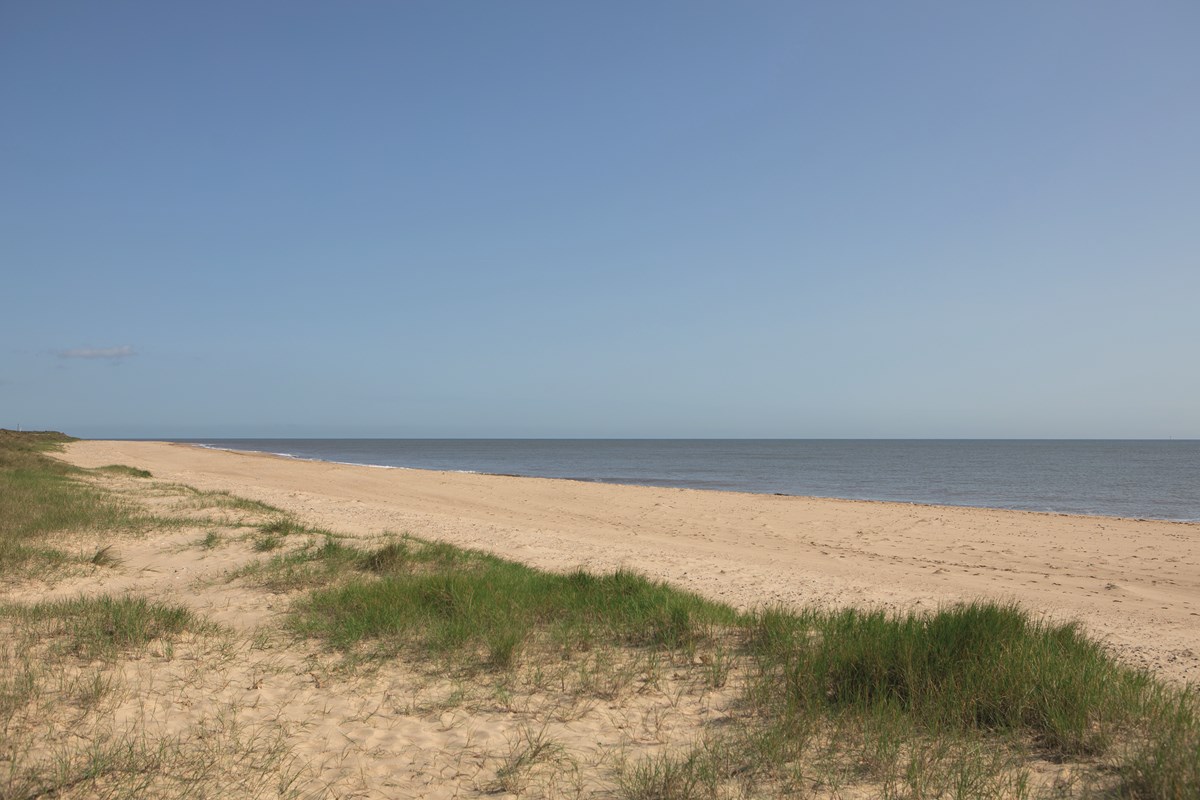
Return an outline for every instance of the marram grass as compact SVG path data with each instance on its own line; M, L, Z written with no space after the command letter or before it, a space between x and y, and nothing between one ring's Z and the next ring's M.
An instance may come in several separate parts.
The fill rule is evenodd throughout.
M925 727L1025 732L1056 753L1084 755L1103 751L1117 733L1137 718L1152 683L1148 675L1121 667L1074 625L1037 620L1014 605L977 602L947 608L932 614L889 614L856 610L802 613L768 612L758 615L752 626L751 649L767 677L755 689L763 694L759 702L774 707L783 716L853 710L864 713L891 707Z
M619 784L618 797L730 797L730 782L761 782L780 792L799 791L813 770L849 769L854 779L877 781L887 796L1030 797L1023 770L1026 749L1046 759L1104 764L1098 791L1115 798L1200 798L1200 717L1194 692L1167 686L1114 660L1076 626L1036 618L1013 604L974 602L927 613L890 614L880 611L766 609L746 614L630 572L551 574L485 554L407 538L365 553L328 539L323 546L275 558L275 564L331 561L344 580L312 591L294 604L293 627L338 649L355 650L375 643L383 656L407 647L434 658L451 658L462 664L510 670L527 661L597 647L630 647L688 654L699 644L734 641L739 683L744 687L738 726L689 752L628 765Z
M61 434L45 432L34 433L0 430L0 574L31 571L68 561L69 557L59 549L47 544L46 538L59 532L114 529L133 525L138 516L130 506L79 479L86 472L45 455L72 439Z
M325 638L335 647L348 648L366 640L411 641L437 653L480 653L490 665L508 667L531 637L548 634L561 647L587 647L594 641L618 644L682 647L708 635L713 626L730 626L739 616L728 608L622 570L599 576L580 571L566 575L552 574L484 554L407 541L387 545L360 558L356 566L381 576L315 592L299 605L295 628L300 632Z
M630 798L804 795L832 777L879 787L883 797L1027 797L1022 755L1091 764L1102 779L1098 796L1152 800L1200 799L1200 704L1194 691L1165 684L1116 662L1076 627L1039 619L1010 604L971 603L931 613L890 614L854 609L762 610L747 615L630 572L549 574L485 554L407 538L366 552L261 504L223 496L220 505L273 515L256 529L255 547L281 550L241 574L275 591L309 590L293 604L293 627L336 648L386 655L408 648L416 654L506 672L549 658L564 662L578 652L633 648L664 654L676 664L693 665L697 651L709 655L710 686L737 686L742 695L728 727L685 753L665 753L624 768L615 795ZM86 473L44 455L68 437L0 432L0 571L25 571L67 556L46 545L49 534L120 527L139 519L134 510L79 478ZM133 598L102 597L0 609L17 627L38 629L68 652L105 660L205 625L184 609ZM134 468L107 470L141 478Z
M111 659L122 653L141 648L156 640L172 638L186 631L198 632L213 627L185 607L151 601L141 597L103 595L40 603L29 606L11 604L0 606L0 618L9 618L27 627L39 629L41 637L62 643L66 650L81 657Z

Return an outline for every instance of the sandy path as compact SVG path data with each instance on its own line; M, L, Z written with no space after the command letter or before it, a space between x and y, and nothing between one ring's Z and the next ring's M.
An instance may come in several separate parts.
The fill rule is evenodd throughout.
M156 478L230 492L282 507L309 522L347 533L405 532L487 550L541 567L610 569L620 564L742 607L773 603L871 604L894 608L928 607L968 598L1014 599L1033 610L1082 621L1093 634L1103 637L1122 658L1176 680L1200 681L1200 524L948 507L787 497L336 465L162 443L87 441L68 445L66 459L85 468L120 462L150 470Z

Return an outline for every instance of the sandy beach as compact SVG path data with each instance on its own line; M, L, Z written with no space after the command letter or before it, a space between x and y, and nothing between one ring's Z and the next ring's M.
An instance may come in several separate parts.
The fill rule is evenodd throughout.
M150 470L156 479L222 491L272 504L314 524L351 535L403 533L489 551L539 567L560 570L582 566L599 571L624 566L739 607L785 604L861 605L893 609L928 608L974 598L1014 600L1035 612L1081 623L1123 660L1176 682L1200 681L1200 524L951 507L774 496L341 465L156 442L82 441L67 446L64 458L83 468L118 463Z

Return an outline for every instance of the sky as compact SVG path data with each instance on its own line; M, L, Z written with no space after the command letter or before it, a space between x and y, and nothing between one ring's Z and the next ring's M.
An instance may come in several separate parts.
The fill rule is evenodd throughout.
M1200 3L1186 2L465 2L0 2L0 427L63 430L83 437L384 436L407 437L1200 438Z

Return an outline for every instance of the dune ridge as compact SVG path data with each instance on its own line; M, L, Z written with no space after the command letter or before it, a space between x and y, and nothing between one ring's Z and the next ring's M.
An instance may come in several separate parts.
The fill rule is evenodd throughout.
M547 479L414 470L389 470L209 449L164 442L82 441L67 445L65 459L83 468L123 462L150 470L159 478L261 500L350 535L403 532L485 550L547 569L628 567L742 608L773 604L859 605L894 609L929 608L975 598L1015 600L1034 612L1080 621L1126 662L1179 682L1200 680L1200 524L982 509L598 484Z

